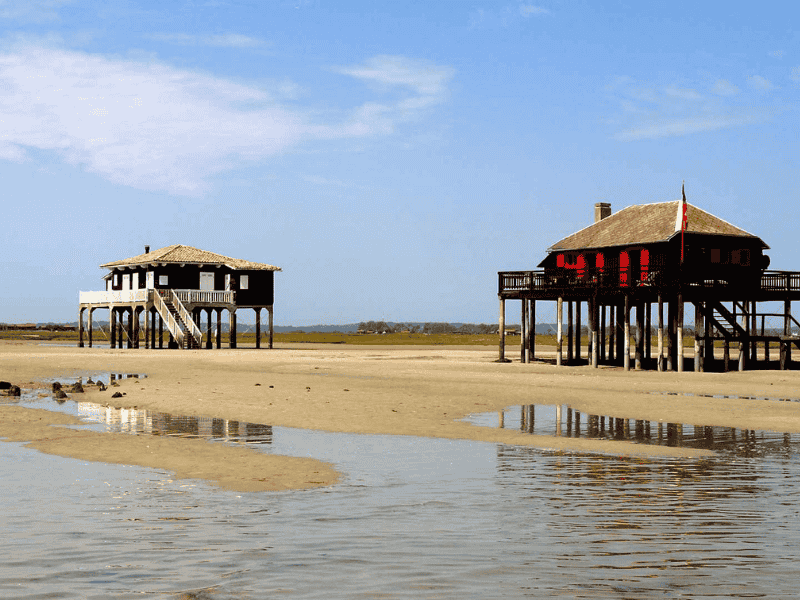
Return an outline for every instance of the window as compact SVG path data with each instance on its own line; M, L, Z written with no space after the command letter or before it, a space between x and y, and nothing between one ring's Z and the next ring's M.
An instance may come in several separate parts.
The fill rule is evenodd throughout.
M162 286L167 286L168 284L168 275L159 275L159 285Z
M119 275L116 273L114 273L113 278L113 287L115 287L115 288L119 286Z
M243 290L249 289L249 276L247 275L241 275L240 278L240 289Z
M620 286L625 287L629 285L628 277L630 262L629 254L625 251L620 252L619 267Z

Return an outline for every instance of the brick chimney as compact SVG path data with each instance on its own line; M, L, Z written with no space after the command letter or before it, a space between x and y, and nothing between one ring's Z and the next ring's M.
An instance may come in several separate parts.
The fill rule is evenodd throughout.
M150 247L149 245L145 245L144 248L144 253L147 254L150 252Z
M605 218L611 215L611 204L606 202L599 202L595 204L595 214L594 222L596 223Z

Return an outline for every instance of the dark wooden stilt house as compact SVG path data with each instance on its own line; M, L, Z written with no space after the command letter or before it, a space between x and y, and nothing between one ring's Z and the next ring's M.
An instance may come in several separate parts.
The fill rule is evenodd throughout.
M170 347L199 348L203 346L202 313L207 313L205 348L212 348L212 313L216 312L216 329L214 336L217 348L221 348L221 321L223 309L229 312L230 348L236 348L236 315L238 309L249 308L256 312L256 348L261 347L261 309L267 309L269 317L269 348L273 343L274 272L282 269L272 265L237 259L183 245L172 245L152 252L146 245L144 254L103 264L110 271L104 278L106 285L104 291L79 292L79 346L84 347L84 312L88 310L88 346L92 347L93 311L99 308L109 309L110 347L138 348L140 344L140 315L144 314L144 348L163 347L163 331L168 330ZM123 319L127 315L127 328L123 328Z
M684 370L683 320L684 304L690 302L695 308L694 369L730 368L730 344L738 346L738 370L757 361L757 344L763 344L763 360L770 362L770 344L779 346L779 367L789 368L792 344L800 346L795 325L800 326L791 314L791 301L800 299L800 271L768 271L769 259L763 252L769 247L759 238L689 203L684 200L631 206L611 215L610 203L595 204L595 223L555 243L535 271L499 272L500 326L500 361L505 361L505 300L522 300L521 360L528 363L535 354L535 338L532 334L537 299L557 302L557 364L563 364L563 304L567 303L567 365L581 361L581 308L585 302L588 317L589 347L587 361L594 366L603 363L630 367L631 311L636 312L635 369ZM657 306L658 355L651 357L652 306ZM759 311L758 303L779 301L784 305L782 314ZM781 327L765 329L765 317L781 317ZM715 355L714 341L722 340L722 360Z

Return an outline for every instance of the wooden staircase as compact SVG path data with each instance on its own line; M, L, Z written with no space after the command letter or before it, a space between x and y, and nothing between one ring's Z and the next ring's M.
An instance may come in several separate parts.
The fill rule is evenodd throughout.
M183 305L172 289L160 290L155 294L154 305L157 311L166 324L168 329L180 348L194 349L201 348L202 334L192 319L190 314Z

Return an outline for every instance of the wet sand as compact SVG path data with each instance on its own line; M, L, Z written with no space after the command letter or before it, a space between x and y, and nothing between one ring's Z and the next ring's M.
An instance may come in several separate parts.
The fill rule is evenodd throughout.
M472 426L459 420L472 413L498 411L508 406L526 404L566 404L584 413L654 421L800 433L800 403L648 393L657 392L800 398L800 371L758 371L723 373L691 373L625 372L618 368L560 367L547 364L495 364L496 348L489 347L300 345L279 347L271 351L254 349L177 351L159 350L117 350L46 346L34 343L0 342L0 379L28 388L49 380L111 372L147 374L147 379L121 381L125 399L110 399L114 389L69 395L74 399L126 407L135 406L168 413L222 418L270 425L355 433L409 435L508 443L555 450L593 452L632 456L700 456L712 454L705 450L635 444L631 442L538 436L511 430ZM39 424L38 418L16 416L12 427L7 409L0 413L0 436L22 441L37 440L34 447L64 456L168 469L180 477L204 478L229 489L284 489L332 484L339 477L331 466L319 461L259 455L255 451L233 449L196 440L167 440L149 453L142 446L155 438L104 434L62 436L64 429ZM231 451L260 457L255 479L249 458L236 465L225 453ZM194 458L203 444L202 465Z

